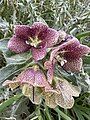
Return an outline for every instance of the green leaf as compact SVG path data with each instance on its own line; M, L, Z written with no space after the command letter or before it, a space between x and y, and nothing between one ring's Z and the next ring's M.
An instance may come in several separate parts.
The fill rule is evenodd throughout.
M48 107L48 106L45 105L45 111L47 120L52 120Z
M90 118L85 112L81 111L80 111L83 116L89 120L90 120Z
M85 64L84 69L90 76L90 65L86 66Z
M75 112L78 119L79 120L85 120L84 117L83 117L81 112L77 107L73 107L74 112Z
M63 112L57 107L56 106L55 111L63 117L61 118L64 118L66 120L73 120Z
M3 38L5 39L1 39L0 42L0 50L4 52L4 53L8 50L7 46L8 40L11 38Z
M7 63L5 58L4 57L3 53L2 52L1 50L0 53L0 68L4 67L4 65L5 67Z
M30 51L27 52L13 55L10 57L6 57L7 64L14 63L19 63L24 62L29 59L32 57L30 56L32 56Z
M79 40L80 38L90 36L90 31L85 31L87 32L83 32L76 35L76 36Z
M10 98L2 103L0 105L0 112L4 111L6 108L13 104L13 102L19 100L23 95L24 94L20 94L16 95L14 97Z
M0 70L0 84L10 77L10 76L14 74L18 71L27 64L24 62L25 63L15 64L10 64L6 66L1 69Z
M35 108L34 104L33 107L32 104L32 102L31 104L29 98L23 96L22 99L21 98L19 102L18 102L14 111L14 115L16 115L16 119L18 120L22 120L21 116L24 112L26 114L27 118L27 119L25 117L25 120L28 120L29 118L27 117L32 117L31 118L37 115L35 114L36 112L32 115L31 116L32 113L35 109L34 106ZM31 105L32 107L32 109L30 109ZM30 105L29 106L29 104L30 104ZM30 115L30 116L29 116L29 115Z
M90 64L90 55L88 55L84 57L83 60L84 64Z
M87 114L90 119L90 108L88 107L84 107L80 105L75 105L79 110L83 112L82 115L83 113Z

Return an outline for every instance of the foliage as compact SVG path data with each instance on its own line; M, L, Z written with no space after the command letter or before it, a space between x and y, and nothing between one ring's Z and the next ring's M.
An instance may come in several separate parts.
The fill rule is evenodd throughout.
M56 66L56 70L55 73L59 76L61 75L70 82L71 82L76 85L77 83L79 87L80 87L82 91L80 97L76 98L75 99L75 104L73 108L71 109L63 109L59 107L52 109L46 106L44 100L42 100L41 104L37 106L37 105L32 104L30 100L24 96L22 94L20 89L18 88L13 91L7 88L2 86L2 83L7 79L11 79L16 76L23 70L27 67L32 65L31 53L29 52L24 53L20 54L16 54L7 49L7 43L11 36L12 36L13 30L14 25L18 24L26 24L30 25L34 22L37 21L41 21L46 23L53 28L57 29L58 30L64 30L68 33L77 37L80 41L82 43L86 45L90 46L90 39L89 41L90 35L89 25L90 19L90 11L89 0L1 0L0 3L0 51L1 49L0 56L0 104L0 118L1 120L5 120L9 118L11 120L65 120L63 119L70 120L89 120L90 118L90 81L89 77L90 73L90 55L85 56L84 61L83 70L82 72L77 74L75 73L71 74L64 70L59 70L58 66Z

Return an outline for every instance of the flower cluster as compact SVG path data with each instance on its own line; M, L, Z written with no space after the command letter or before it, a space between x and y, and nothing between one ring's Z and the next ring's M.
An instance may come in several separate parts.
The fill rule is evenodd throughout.
M13 36L8 43L8 48L16 53L21 53L26 51L31 50L32 52L33 57L36 61L44 58L45 57L47 48L49 48L53 46L58 41L59 33L55 30L51 28L50 28L46 25L40 22L35 22L32 26L24 25L16 25L14 31L15 34Z
M55 65L59 62L61 67L67 71L76 72L80 72L80 71L82 67L82 57L87 54L90 53L90 48L87 46L81 44L78 39L72 36L67 34L63 31L58 31L49 27L43 23L39 22L35 22L32 26L22 25L16 25L14 32L15 33L8 43L8 48L13 51L17 53L25 52L26 51L31 50L32 52L32 57L33 57L35 61L35 65L29 68L28 68L19 74L14 81L6 80L3 85L9 85L10 89L15 89L18 85L22 89L22 93L26 96L29 97L32 102L39 105L42 97L44 98L46 103L49 107L54 108L58 105L65 109L70 108L73 106L74 102L73 96L77 97L78 95L79 97L80 92L79 88L76 86L74 86L66 80L62 78L60 78L54 75L55 67ZM47 56L46 54L48 50L49 47L51 51L49 51L50 55L49 59L45 61L45 58L42 62L42 64L44 68L42 71L37 64L39 61L37 60L41 60Z
M58 105L64 108L71 108L73 106L74 102L74 100L72 96L77 96L75 97L79 96L80 91L77 86L72 86L69 82L63 79L58 78L54 78L55 84L54 86L53 84L53 88L50 84L46 79L45 75L44 74L39 68L38 66L34 66L31 68L29 68L20 73L17 78L15 79L17 80L12 81L8 80L4 82L3 86L8 85L9 85L11 89L15 89L15 87L20 86L22 90L22 92L25 96L29 97L31 101L35 104L40 104L41 99L42 97L45 98L46 105L47 105L52 108L54 108Z

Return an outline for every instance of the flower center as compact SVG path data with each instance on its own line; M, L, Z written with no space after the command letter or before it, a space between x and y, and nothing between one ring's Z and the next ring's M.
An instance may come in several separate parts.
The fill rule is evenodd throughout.
M33 39L32 36L31 38L30 36L28 41L26 41L26 43L32 45L30 46L39 47L37 46L41 43L41 39L40 41L37 36Z
M67 64L67 60L62 57L58 55L56 57L57 61L61 64L62 67L66 62Z

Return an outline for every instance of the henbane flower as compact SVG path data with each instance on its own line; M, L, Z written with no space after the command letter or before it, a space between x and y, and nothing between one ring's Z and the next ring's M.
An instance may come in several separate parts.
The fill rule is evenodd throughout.
M34 66L30 68L28 68L19 74L17 78L16 76L16 79L14 81L10 81L10 80L5 81L3 85L6 85L10 83L13 84L11 83L16 83L14 84L19 83L16 85L20 84L19 85L27 84L31 86L38 87L45 87L45 91L46 90L50 88L49 83L48 83L44 74L39 68L36 64L35 66Z
M17 79L13 81L7 80L3 83L3 86L9 85L10 88L12 88L12 90L19 86L20 86L21 90L22 88L22 93L26 96L35 104L40 104L41 100L41 98L44 98L45 100L46 105L47 105L52 108L54 108L58 105L62 107L63 108L68 109L72 107L74 103L73 95L74 96L76 97L79 96L80 91L79 91L78 87L74 86L67 81L63 79L58 78L54 78L55 84L56 85L50 85L48 81L47 81L45 76L44 73L37 67L35 66L31 68L28 68L19 74L16 78Z
M11 89L12 90L18 87L19 85L22 90L22 92L25 96L29 97L32 102L36 104L40 104L40 101L42 97L42 93L43 91L46 92L52 92L56 91L54 90L53 89L50 85L46 79L46 77L42 71L41 71L37 65L34 66L30 68L28 68L22 72L17 76L15 80L9 81L11 80L6 80L3 84L3 86L7 86L8 85Z
M48 26L41 22L35 22L32 26L26 25L16 25L14 31L15 34L13 36L8 43L8 48L13 51L17 53L21 53L27 51L31 49L33 57L36 61L41 59L45 57L46 53L46 49L53 46L58 40L59 35L57 31L54 29L48 27Z
M58 61L65 70L73 72L80 72L80 71L82 67L82 57L87 54L90 53L90 48L88 46L80 44L80 43L77 38L74 37L69 35L66 35L66 36L62 42L59 44L61 45L59 45L53 49L50 56L50 60L45 62L44 64L46 69L47 68L48 69L47 73L47 77L50 84L52 83L52 81L54 74L53 76L54 72L53 74L54 70L54 67L57 61Z

